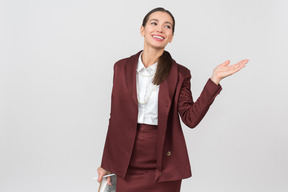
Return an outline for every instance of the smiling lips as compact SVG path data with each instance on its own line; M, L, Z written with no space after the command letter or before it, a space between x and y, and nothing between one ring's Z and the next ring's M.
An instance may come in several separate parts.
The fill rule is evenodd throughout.
M164 39L164 37L159 35L152 35L153 39L155 39L157 41L163 41Z

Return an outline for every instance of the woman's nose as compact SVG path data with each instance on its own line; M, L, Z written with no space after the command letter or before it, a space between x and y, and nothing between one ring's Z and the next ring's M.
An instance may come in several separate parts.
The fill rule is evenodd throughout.
M157 32L162 33L163 31L162 27L160 25L157 29Z

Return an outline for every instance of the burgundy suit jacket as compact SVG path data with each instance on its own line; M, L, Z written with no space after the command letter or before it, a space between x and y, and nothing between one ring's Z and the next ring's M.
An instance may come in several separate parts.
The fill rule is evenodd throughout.
M180 122L179 113L184 124L193 129L202 119L217 95L219 94L222 89L220 85L217 85L209 78L201 94L195 103L193 100L190 87L190 81L191 77L189 69L177 63L173 60L171 69L167 78L160 85L158 99L158 133L157 156L157 168L155 173L154 182L159 182L177 180L187 178L191 176L191 169L186 145ZM128 58L123 59L115 63L114 68L113 86L111 100L111 110L108 129L102 158L101 167L125 179L132 152L137 129L138 107L136 87L136 69L140 52Z

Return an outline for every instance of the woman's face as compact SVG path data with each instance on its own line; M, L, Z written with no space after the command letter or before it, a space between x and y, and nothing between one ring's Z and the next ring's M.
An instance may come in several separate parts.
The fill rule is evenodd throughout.
M144 38L144 43L146 46L150 46L157 49L164 49L166 45L172 41L173 37L174 36L172 31L173 21L169 14L165 12L164 12L159 11L155 12L150 15L145 27L141 26L141 34Z

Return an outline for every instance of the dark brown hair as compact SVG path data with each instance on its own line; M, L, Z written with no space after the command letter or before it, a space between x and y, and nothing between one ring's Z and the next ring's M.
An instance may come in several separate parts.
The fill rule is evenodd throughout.
M159 57L158 62L157 68L153 81L154 84L158 85L164 81L167 77L169 74L172 64L172 58L169 52L168 52L164 50L163 54ZM167 10L161 7L157 7L159 8L156 8L147 13L143 20L142 25L144 28L147 23L150 15L155 12L159 11L168 13L172 19L173 20L172 31L174 35L175 27L175 20L173 15Z

